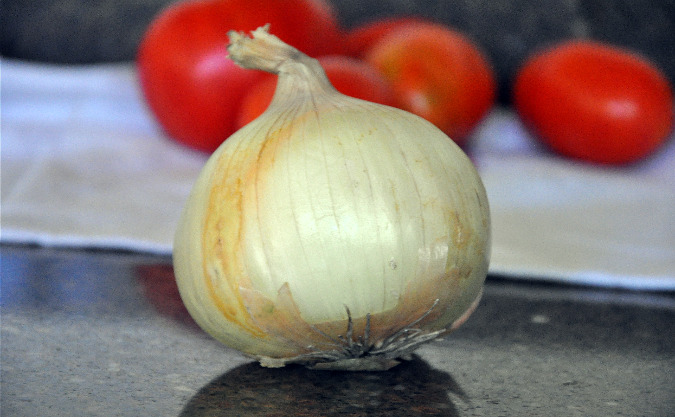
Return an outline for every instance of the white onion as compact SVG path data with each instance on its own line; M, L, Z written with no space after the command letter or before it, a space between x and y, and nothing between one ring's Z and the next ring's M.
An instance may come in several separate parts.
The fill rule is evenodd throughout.
M444 334L460 325L477 305L488 268L490 243L489 209L484 188L472 163L453 141L427 121L401 110L351 98L338 93L330 84L317 61L306 56L269 34L264 26L253 32L253 38L231 32L230 57L243 66L276 72L280 76L274 99L265 113L226 140L208 160L188 200L176 234L174 249L175 273L183 301L198 324L219 341L259 360L266 367L298 362L311 367L335 369L388 369L421 344Z

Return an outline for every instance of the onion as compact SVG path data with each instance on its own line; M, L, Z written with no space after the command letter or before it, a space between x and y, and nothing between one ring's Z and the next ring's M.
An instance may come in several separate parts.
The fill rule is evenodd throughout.
M458 327L478 304L490 257L490 224L487 197L481 181L471 162L455 143L432 124L409 112L344 96L332 87L318 62L279 40L263 27L252 32L252 38L236 32L230 32L229 57L241 66L278 73L278 85L271 105L261 116L235 133L212 154L196 182L180 220L174 243L174 266L181 297L196 322L215 339L254 358L264 366L277 367L296 362L316 369L385 370L408 358L413 349Z

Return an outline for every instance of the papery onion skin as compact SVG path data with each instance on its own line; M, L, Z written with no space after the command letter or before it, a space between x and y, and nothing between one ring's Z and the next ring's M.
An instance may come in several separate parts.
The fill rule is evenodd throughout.
M388 339L413 324L415 333L441 335L462 323L477 303L487 271L490 253L490 220L486 193L474 166L457 145L431 123L404 111L343 96L331 87L315 60L305 57L298 61L284 63L279 70L279 84L273 102L264 114L231 136L208 160L196 183L183 212L174 242L174 268L182 299L196 322L217 340L260 360L266 366L280 366L293 361L313 366L325 361L336 361L341 369L386 369L395 363L395 353L379 353L383 360L362 359L388 343ZM272 36L257 30L253 38Z

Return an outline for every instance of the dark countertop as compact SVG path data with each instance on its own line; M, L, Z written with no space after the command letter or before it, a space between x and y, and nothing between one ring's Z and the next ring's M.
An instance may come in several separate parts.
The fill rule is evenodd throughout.
M444 340L422 347L412 360L383 373L345 373L307 370L301 367L266 369L215 342L193 324L178 297L169 258L131 253L54 249L2 245L1 250L2 303L1 414L5 416L311 416L323 415L378 416L673 416L675 410L675 294L631 292L517 282L489 276L482 305L461 329Z

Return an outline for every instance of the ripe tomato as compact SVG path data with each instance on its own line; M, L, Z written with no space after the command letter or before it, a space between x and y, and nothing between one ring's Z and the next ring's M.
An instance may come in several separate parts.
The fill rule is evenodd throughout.
M412 16L402 16L398 17L384 18L371 21L356 27L347 32L345 39L346 54L359 58L363 57L368 50L378 41L387 34L396 29L411 23L422 23L428 21L420 17Z
M563 155L591 162L607 164L621 164L639 160L652 152L665 141L673 127L673 93L665 76L646 60L632 53L612 46L590 41L570 41L555 46L537 54L527 61L518 74L514 86L514 104L523 121L545 143L553 150Z
M463 144L472 130L492 106L495 99L496 81L490 65L477 46L464 36L443 25L428 23L410 23L394 29L375 43L364 58L389 79L402 103L403 108L430 121L451 137L456 143Z
M308 54L317 56L335 52L338 47L340 34L337 21L331 7L322 0L195 0L175 4L167 8L152 22L140 44L137 60L140 85L148 105L168 135L186 145L209 152L215 150L235 129L235 115L245 92L262 76L260 72L242 69L227 58L228 30L249 31L270 22L272 32L286 42Z
M391 86L374 68L362 61L345 56L336 56L322 56L319 60L333 86L342 93L349 96L369 101L392 106L396 104L395 94ZM247 124L263 113L270 103L275 91L278 76L271 75L259 81L250 90L243 99L237 121L237 127L239 128Z

